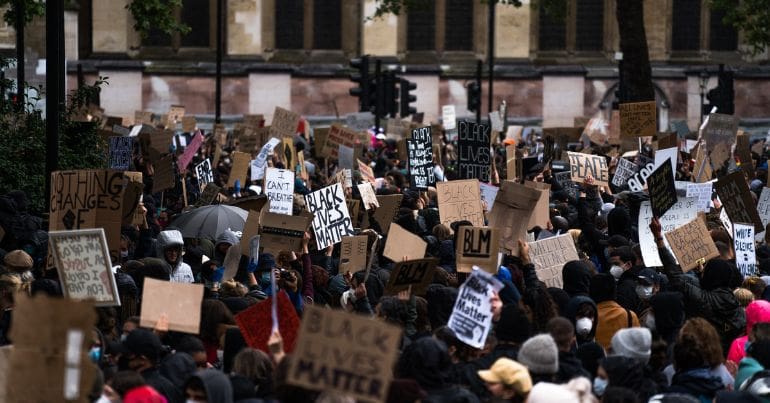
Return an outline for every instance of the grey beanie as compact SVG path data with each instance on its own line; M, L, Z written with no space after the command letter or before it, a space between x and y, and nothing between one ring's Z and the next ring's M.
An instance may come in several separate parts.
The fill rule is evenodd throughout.
M631 328L627 328L617 331L611 340L612 354L618 355L634 359L645 365L648 363L651 355L651 347L652 337L649 329L642 327L635 327Z
M532 374L557 374L559 365L558 360L558 348L552 336L548 334L541 334L528 339L521 347L518 354L517 361L526 366Z

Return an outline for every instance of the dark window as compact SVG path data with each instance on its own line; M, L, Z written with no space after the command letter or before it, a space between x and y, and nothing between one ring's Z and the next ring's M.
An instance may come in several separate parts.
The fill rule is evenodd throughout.
M565 13L560 16L551 15L547 13L541 2L541 5L539 15L539 50L545 51L558 50L566 50L566 28Z
M576 50L589 51L601 51L603 47L604 4L604 0L581 0L577 2L576 23Z
M324 0L320 1L316 0L313 11L314 13L313 25L314 37L313 49L341 49L341 0Z
M158 29L151 29L147 34L146 38L142 39L142 45L146 47L169 47L172 45L171 36Z
M445 39L445 50L462 50L469 51L473 50L474 24L474 10L473 1L465 0L446 0Z
M184 0L181 12L181 22L190 27L190 31L181 37L181 47L210 47L210 16L216 13L216 10L209 10L210 5L209 0Z
M696 50L700 49L701 10L701 0L674 0L673 5L672 45L672 50Z
M738 35L736 29L728 23L723 22L725 12L721 10L712 10L710 21L710 50L717 51L733 51L737 50L738 40Z
M407 49L412 51L435 50L435 2L431 1L421 2L421 3L413 9L410 9L407 15Z
M279 0L275 2L275 11L276 15L275 22L275 43L277 49L302 49L303 45L304 29L303 30L304 20L304 0Z

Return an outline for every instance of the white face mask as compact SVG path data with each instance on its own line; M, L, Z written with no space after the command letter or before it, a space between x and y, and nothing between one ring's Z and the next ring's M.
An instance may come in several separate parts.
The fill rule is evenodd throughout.
M593 321L589 318L584 317L577 320L575 328L576 328L576 333L580 335L585 335L589 334L593 326Z
M610 270L610 274L617 280L621 277L624 272L624 270L621 266L615 265L613 265Z
M653 294L653 286L644 286L638 285L636 288L636 292L639 298L643 300L649 300Z

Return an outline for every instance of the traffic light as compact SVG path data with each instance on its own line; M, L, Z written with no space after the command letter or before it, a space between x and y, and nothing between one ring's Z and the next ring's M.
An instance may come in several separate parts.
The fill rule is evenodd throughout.
M411 91L417 89L417 84L410 81L401 77L399 86L400 88L400 116L403 118L414 114L418 112L415 107L410 106L411 103L416 101L417 99L416 95L412 95Z
M734 115L734 73L724 69L724 65L720 65L718 76L718 83L717 87L709 91L706 97L708 98L709 104L704 106L704 114L709 114L713 106L717 106L717 113Z
M481 106L481 95L480 86L476 82L472 82L467 85L467 109L472 112L480 110Z
M358 71L350 74L350 80L358 84L358 86L349 90L349 94L359 98L359 112L368 112L373 107L372 98L373 88L369 75L369 56L365 55L360 58L350 59L350 66Z
M398 100L399 92L397 86L398 77L394 71L388 71L383 74L383 81L384 107L383 116L386 115L395 118L398 112Z

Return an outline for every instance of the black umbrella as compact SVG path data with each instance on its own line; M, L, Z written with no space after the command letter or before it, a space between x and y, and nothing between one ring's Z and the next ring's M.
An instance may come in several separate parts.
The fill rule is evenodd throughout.
M213 240L227 229L237 233L242 232L248 213L246 210L237 207L225 205L214 205L196 208L177 217L168 228L178 229L185 238L207 238Z

